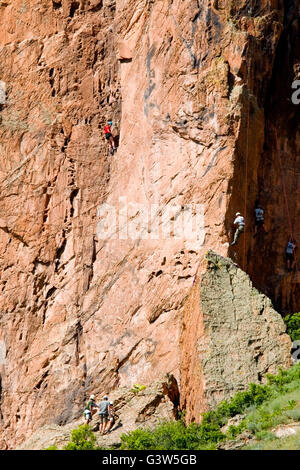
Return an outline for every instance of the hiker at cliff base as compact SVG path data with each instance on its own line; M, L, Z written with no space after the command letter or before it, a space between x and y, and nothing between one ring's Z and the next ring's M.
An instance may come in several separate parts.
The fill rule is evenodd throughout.
M115 423L117 417L114 409L114 405L112 401L109 402L108 413L108 417L109 423L107 431L107 433L111 430Z
M238 211L236 214L236 217L234 221L234 226L236 226L237 227L235 233L233 243L232 241L231 245L235 245L236 244L241 233L244 232L245 223L244 218Z
M111 127L112 125L112 121L108 121L108 122L104 129L106 139L109 143L111 148L112 155L116 149L114 139L112 135Z
M262 230L265 232L266 232L264 224L264 211L260 205L257 205L254 210L255 214L255 227L254 236L255 238L258 232L258 231Z
M86 423L87 424L89 424L92 419L93 414L95 414L97 410L97 405L95 401L95 396L92 394L90 397L88 402L87 403L83 413L85 417Z
M108 397L106 396L104 396L102 401L98 404L99 412L98 411L100 425L99 429L102 434L105 434L106 429L108 421L109 413L109 404Z
M292 237L290 237L286 247L286 259L287 267L288 271L291 271L293 268L295 258L295 254L296 244L295 239Z

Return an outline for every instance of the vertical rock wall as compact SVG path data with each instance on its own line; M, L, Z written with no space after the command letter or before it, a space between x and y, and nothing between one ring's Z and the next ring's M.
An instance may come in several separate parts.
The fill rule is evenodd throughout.
M2 387L1 406L1 436L5 445L7 437L12 442L23 440L26 432L42 422L65 422L82 406L83 392L88 373L81 347L84 334L81 315L83 298L93 279L93 263L96 257L95 232L97 206L105 199L107 186L110 177L109 160L102 129L108 117L118 121L120 114L120 91L116 45L114 41L115 2L76 2L64 1L0 2L0 77L5 93L0 113L1 190L0 219L1 294L0 299L0 337L7 353L1 372Z
M299 2L286 2L284 18L284 29L275 53L272 77L268 85L264 99L265 117L265 133L264 144L258 168L258 188L257 197L265 207L266 215L267 236L258 238L257 243L252 242L249 253L249 272L256 286L273 298L276 306L280 311L285 313L298 312L300 308L300 295L299 252L297 254L297 272L287 273L284 252L289 236L293 235L299 244L300 235L299 216L299 200L300 138L299 130L300 116L300 106L292 102L292 95L295 91L292 85L300 76L300 7Z
M212 248L222 255L228 254L249 271L260 287L274 297L278 277L262 276L265 245L260 250L247 231L245 252L242 243L234 250L227 248L232 235L231 221L235 212L246 207L248 220L252 217L253 204L262 185L260 176L269 173L271 183L274 172L278 191L281 184L276 170L261 170L261 165L268 161L263 152L268 120L272 120L271 82L279 41L287 27L284 1L274 0L229 2L225 0L184 1L178 0L51 0L7 1L0 4L0 260L1 266L0 339L5 358L1 364L1 430L2 448L22 442L33 430L46 423L64 424L80 416L83 400L91 391L99 393L138 382L147 384L166 372L171 372L180 380L180 350L179 341L183 308L200 260L207 249ZM163 213L189 204L200 204L204 209L205 238L191 241L164 232ZM99 209L104 203L118 214L116 227L105 237L99 236ZM109 156L102 128L108 118L116 123L119 147L115 156ZM147 237L138 229L145 224L144 208L150 211L159 233L158 237ZM123 217L125 212L137 228L129 234ZM297 301L287 291L289 309L297 308ZM276 234L276 214L271 197L267 212L268 218L272 207ZM247 193L245 189L245 156L248 152ZM296 52L290 51L289 61L297 61Z
M230 188L232 195L227 213L226 226L230 233L233 213L237 210L246 214L247 224L245 238L238 246L228 250L229 255L249 274L255 285L273 300L277 308L284 313L292 313L300 310L300 287L299 260L294 272L288 273L286 268L285 251L289 236L293 235L299 244L300 231L299 222L299 130L300 108L291 100L295 89L291 86L299 77L300 63L299 50L299 1L275 2L253 2L252 17L247 28L247 46L245 53L247 66L242 73L246 84L243 116L241 120L241 132L236 143L236 152L235 169ZM254 240L254 208L257 201L264 207L267 234L260 233ZM240 18L235 23L239 29L243 29L243 22Z

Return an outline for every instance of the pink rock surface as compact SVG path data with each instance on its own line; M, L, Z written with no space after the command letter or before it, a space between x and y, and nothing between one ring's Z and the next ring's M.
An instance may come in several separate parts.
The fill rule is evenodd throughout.
M283 252L287 235L286 207L282 192L282 179L276 160L278 145L285 153L286 183L294 233L299 234L297 182L299 140L296 108L286 101L288 90L280 95L280 79L285 71L290 85L299 65L296 34L299 29L296 7L286 12L293 21L285 23L283 1L263 0L253 13L249 13L244 0L236 7L223 0L198 2L129 0L55 1L50 2L7 0L0 5L0 95L5 102L0 105L0 260L1 264L0 337L7 354L1 366L1 446L11 448L24 441L33 431L47 423L63 424L79 417L84 399L90 392L100 393L138 382L148 384L168 371L180 381L180 336L183 311L199 262L209 247L222 255L229 255L249 272L256 285L278 302L279 307L291 312L299 309L299 285L295 274L286 275ZM103 202L121 211L127 203L131 223L144 224L145 216L133 203L166 210L175 205L198 204L204 207L205 242L159 235L159 240L136 239L136 233L126 238L121 218L115 234L103 240L99 236L99 207ZM259 194L265 207L269 233L264 239L252 240L251 227L254 203ZM234 250L227 247L232 238L232 219L237 210L245 209L248 225L245 237ZM119 146L114 156L109 155L103 129L107 119L112 119ZM287 43L291 46L285 60L285 70L277 71ZM247 153L247 189L245 193L245 166ZM276 144L273 129L277 123L278 139Z

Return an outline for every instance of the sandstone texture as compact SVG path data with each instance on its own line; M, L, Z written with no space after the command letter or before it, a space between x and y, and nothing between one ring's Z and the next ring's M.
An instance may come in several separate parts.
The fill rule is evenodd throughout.
M280 316L273 308L270 300L254 288L247 274L235 265L230 259L221 257L212 252L208 252L199 271L199 277L186 304L183 321L182 345L181 406L187 409L187 420L199 419L201 413L217 405L222 399L229 398L239 391L245 389L245 384L265 382L267 373L276 373L279 367L285 368L291 365L290 351L291 347L291 340L285 332L285 326Z
M177 417L179 402L179 392L177 383L175 379L172 375L168 375L160 381L155 381L148 387L138 392L122 387L114 391L109 395L109 399L113 401L116 414L116 421L111 431L103 436L97 431L98 427L98 415L94 415L91 424L97 438L98 445L107 448L117 449L121 443L120 437L122 433L127 433L136 429L141 428L153 429L157 425L165 420L170 421ZM31 436L28 440L18 447L18 450L35 450L44 449L55 444L59 449L69 442L72 429L84 423L84 417L64 426L52 424L45 425ZM101 400L101 395L96 402Z
M7 0L0 2L0 407L0 447L12 448L24 442L36 430L49 422L61 426L80 418L85 397L140 383L147 385L168 373L173 373L180 385L183 373L184 403L187 403L187 377L194 374L192 365L187 366L187 350L195 353L190 364L203 363L196 343L204 338L199 307L191 313L198 336L186 333L186 345L182 339L182 319L186 319L186 303L196 291L192 286L199 264L208 248L231 258L251 276L255 286L270 297L279 311L291 313L300 309L298 274L285 272L284 248L290 231L299 238L299 107L291 103L292 83L299 75L299 5L297 1L269 0L254 1L200 0ZM251 315L269 319L275 336L280 333L278 354L254 369L253 379L285 362L287 343L281 344L283 326L267 305L259 315L251 303ZM203 230L195 238L177 236L178 207L203 207ZM205 396L205 387L219 386L209 405L222 396L221 378L192 379L190 419L198 419L196 397ZM253 207L258 198L265 208L268 234L253 238ZM236 248L228 246L233 237L232 220L236 211L245 212L248 227ZM110 156L103 129L107 119L112 119L118 151ZM111 223L103 236L103 209L114 209L118 215L116 224ZM236 376L231 391L245 385L252 375L248 369L239 381ZM146 214L158 231L155 237L148 227ZM172 223L170 233L166 232L164 213ZM229 311L225 329L234 324ZM217 369L228 377L233 371ZM240 327L245 329L245 309ZM254 361L254 345L248 360ZM282 171L277 153L282 157ZM216 327L218 338L224 336Z

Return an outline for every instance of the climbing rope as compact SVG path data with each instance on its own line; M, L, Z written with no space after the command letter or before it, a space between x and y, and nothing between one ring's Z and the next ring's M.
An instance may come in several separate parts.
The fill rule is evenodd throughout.
M246 141L245 164L245 176L244 199L244 216L246 219L247 209L248 187L248 164L249 142L249 138L250 116L250 104L249 95L250 97L249 88L249 76L251 79L251 58L249 61L249 67L247 71L247 79L248 99L247 114L246 137ZM244 228L243 247L243 270L246 271L246 245L247 225L246 223Z
M275 128L275 134L276 148L281 174L281 178L283 191L286 210L286 214L287 214L290 235L294 240L293 228L288 201L287 193L284 175L282 160L281 155L281 151L279 147L278 142L277 130ZM295 264L296 270L296 274L298 270L298 269L296 252L294 251Z

